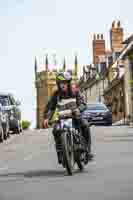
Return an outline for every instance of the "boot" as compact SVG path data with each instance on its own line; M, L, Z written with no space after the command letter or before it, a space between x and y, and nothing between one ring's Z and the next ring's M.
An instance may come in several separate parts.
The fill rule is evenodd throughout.
M60 151L57 152L58 163L61 164L62 164L62 152Z
M60 164L62 164L62 150L60 140L61 139L57 138L56 137L55 144L57 155L59 165Z
M89 142L88 146L87 155L89 160L91 161L92 160L94 156L92 152L91 154L91 144Z

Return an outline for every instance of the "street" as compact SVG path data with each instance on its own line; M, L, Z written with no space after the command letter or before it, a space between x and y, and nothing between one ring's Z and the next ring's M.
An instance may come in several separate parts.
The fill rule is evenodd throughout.
M133 153L133 128L121 126L110 127L91 127L93 146L92 150L96 155L94 161L89 162L84 171L81 173L76 169L74 176L68 176L63 168L58 165L52 137L51 130L33 130L25 131L20 135L12 135L10 139L0 145L0 200L39 200L43 199L50 200L52 199L57 200L61 199L66 200L71 199L82 200L80 199L109 200L114 199L129 200L133 200L133 175L132 171L133 161L132 157Z

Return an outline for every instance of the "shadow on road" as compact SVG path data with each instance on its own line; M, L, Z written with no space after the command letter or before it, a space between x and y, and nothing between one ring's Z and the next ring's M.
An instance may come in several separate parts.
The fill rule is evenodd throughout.
M6 177L4 178L17 177L15 178L20 177L29 178L42 177L57 178L61 177L68 176L66 170L59 170L61 171L57 170L32 170L30 171L22 172L10 173L2 174L1 173L0 178L3 178ZM79 173L79 170L75 170L74 173L75 174Z
M49 170L30 170L32 171L21 172L11 173L1 174L0 177L20 177L18 176L23 177L31 178L38 177L63 177L65 173L65 171Z

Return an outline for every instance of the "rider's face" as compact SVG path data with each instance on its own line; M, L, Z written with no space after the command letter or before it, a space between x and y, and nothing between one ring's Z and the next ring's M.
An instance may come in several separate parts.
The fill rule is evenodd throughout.
M66 81L61 81L60 84L60 89L65 92L66 90L67 92L68 86L68 85Z

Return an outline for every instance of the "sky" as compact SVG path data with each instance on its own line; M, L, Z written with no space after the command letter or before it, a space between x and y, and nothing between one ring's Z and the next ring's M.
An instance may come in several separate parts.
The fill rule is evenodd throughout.
M125 37L132 34L133 26L132 20L133 18L133 14L132 10L133 4L131 0L122 1L118 0L113 0L109 1L105 0L49 0L0 0L0 67L1 71L0 82L0 91L11 92L21 101L22 119L31 120L33 128L35 126L36 106L36 94L34 82L34 64L35 56L37 57L38 65L38 71L43 70L44 56L48 52L51 65L53 63L52 56L55 52L57 56L57 63L61 64L65 55L67 65L71 66L74 61L74 56L76 52L78 54L79 72L82 72L82 68L83 64L89 64L92 60L92 37L94 33L103 33L107 42L108 40L107 48L109 48L109 32L113 20L120 20L125 32Z

